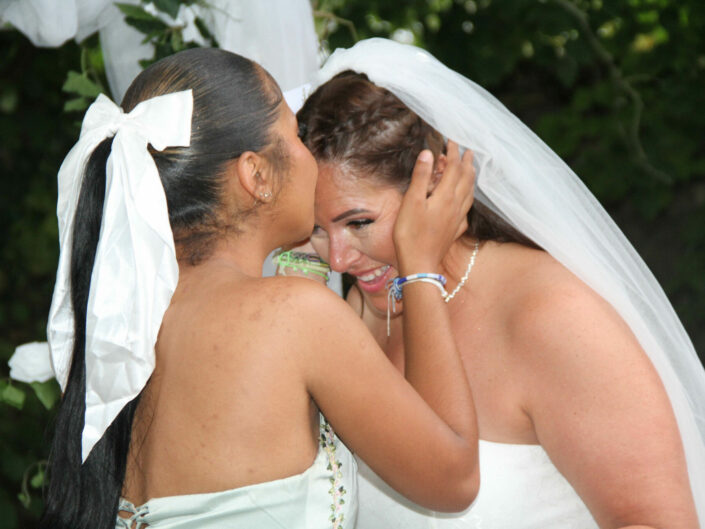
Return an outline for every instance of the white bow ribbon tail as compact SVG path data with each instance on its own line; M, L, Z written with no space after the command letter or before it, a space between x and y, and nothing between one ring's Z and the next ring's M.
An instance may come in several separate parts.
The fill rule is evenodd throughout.
M71 237L85 163L100 142L114 135L111 152L106 165L106 187L100 236L96 252L87 307L86 328L86 411L82 442L83 461L125 405L139 395L154 370L155 362L154 348L161 323L178 281L178 267L164 190L155 164L147 149L149 145L160 151L168 147L187 147L190 143L193 93L189 90L156 97L138 104L128 115L102 94L89 108L84 119L80 139L63 163L58 175L59 195L57 210L61 248L57 278L47 329L54 371L62 389L66 388L72 356L74 325L70 296Z

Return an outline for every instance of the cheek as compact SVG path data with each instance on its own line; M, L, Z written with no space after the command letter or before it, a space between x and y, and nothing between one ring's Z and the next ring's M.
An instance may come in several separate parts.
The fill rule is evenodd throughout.
M316 252L324 261L329 262L329 246L327 237L321 236L311 235L311 243L313 247Z
M361 251L377 261L397 267L397 262L393 239L394 219L383 219L370 226L368 233L359 237L359 242Z

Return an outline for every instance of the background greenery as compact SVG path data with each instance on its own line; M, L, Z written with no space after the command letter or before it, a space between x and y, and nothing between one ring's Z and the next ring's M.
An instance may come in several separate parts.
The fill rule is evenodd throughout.
M325 49L351 45L358 37L389 36L426 47L442 61L490 90L537 132L578 173L619 224L661 282L701 355L705 352L705 34L705 4L700 0L511 0L414 0L391 2L384 0L314 0L319 35ZM48 398L57 391L54 383L33 387L9 381L5 362L19 343L43 339L58 255L55 209L57 167L78 136L81 110L104 85L100 44L95 36L81 46L71 42L58 49L36 49L17 31L0 31L0 165L3 174L0 195L0 410L0 528L32 527L40 507L41 461L47 454L46 430L51 420ZM172 47L178 48L180 39L169 37ZM158 53L169 53L163 45Z

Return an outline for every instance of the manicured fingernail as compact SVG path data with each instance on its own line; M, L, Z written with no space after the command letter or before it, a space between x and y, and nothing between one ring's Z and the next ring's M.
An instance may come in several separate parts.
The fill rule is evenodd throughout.
M418 159L423 162L432 162L433 158L433 156L431 152L427 150L423 150L419 155Z

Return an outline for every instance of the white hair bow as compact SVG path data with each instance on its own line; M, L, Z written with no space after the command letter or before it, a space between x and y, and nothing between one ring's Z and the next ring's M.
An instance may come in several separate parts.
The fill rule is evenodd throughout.
M106 165L106 186L102 221L88 299L86 323L86 410L82 441L82 457L83 461L124 406L141 392L153 371L155 363L154 348L162 320L178 281L178 268L164 190L155 164L147 149L149 144L158 151L170 146L189 147L193 104L192 91L188 90L156 97L139 104L128 114L102 94L86 112L79 140L64 160L58 175L58 206L60 257L47 331L54 371L62 389L66 388L71 362L74 337L74 322L70 293L71 242L76 209L86 162L95 149L104 139L114 136L111 153Z

